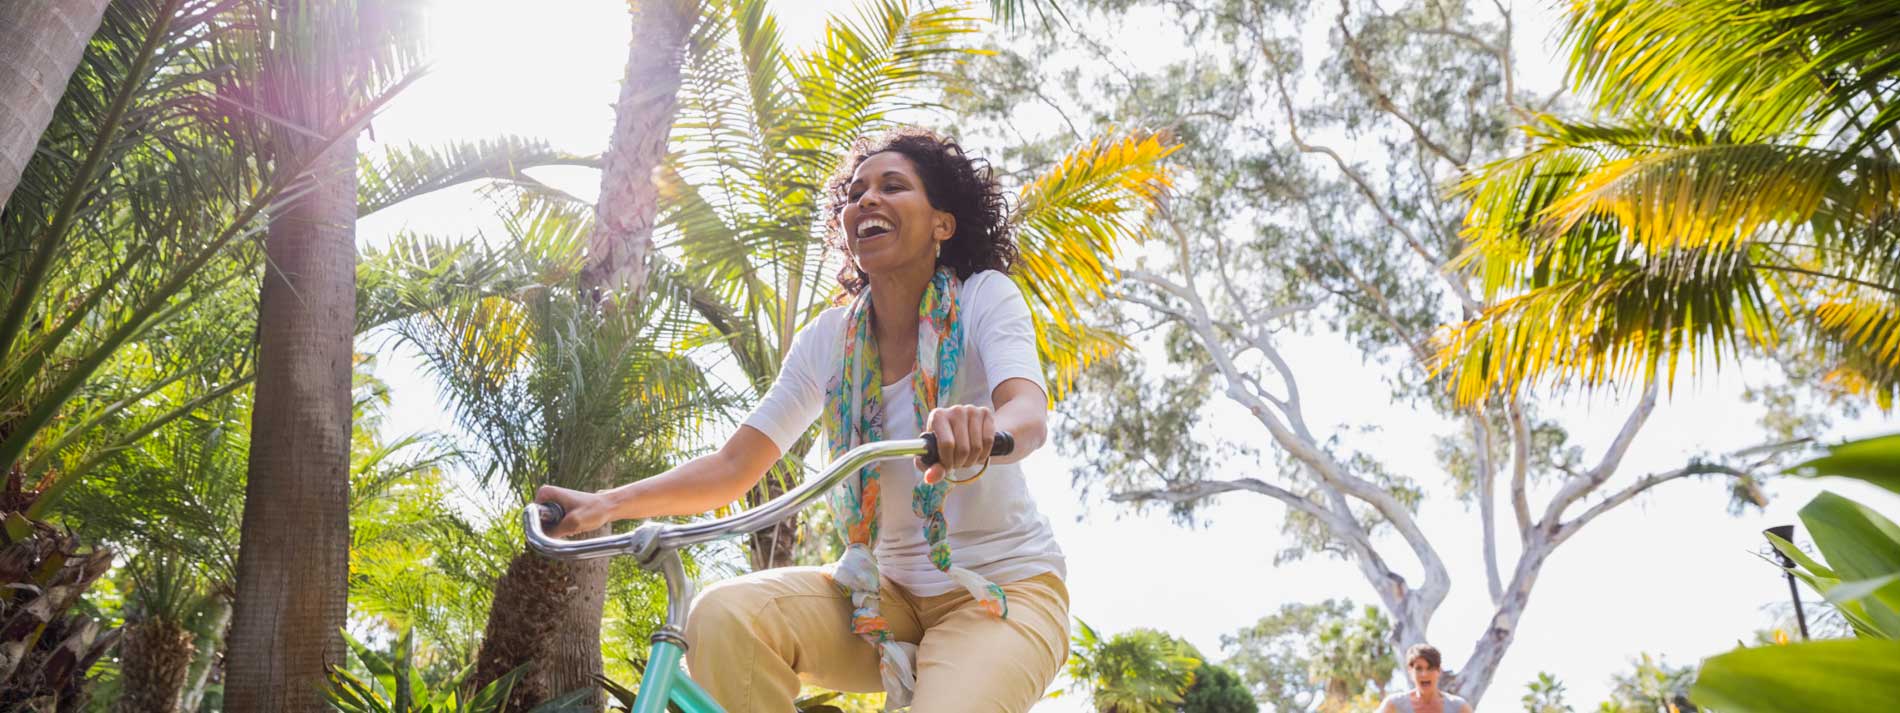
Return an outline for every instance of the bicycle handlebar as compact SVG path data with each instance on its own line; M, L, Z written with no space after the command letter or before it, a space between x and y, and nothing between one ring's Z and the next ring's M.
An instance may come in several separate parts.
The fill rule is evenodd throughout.
M557 503L532 503L523 510L524 528L529 546L549 558L577 560L632 554L644 566L658 554L732 535L754 532L775 525L802 510L849 475L874 462L903 457L922 457L926 466L939 462L935 434L927 433L920 438L861 444L832 463L819 477L808 480L784 494L760 506L726 518L679 524L645 523L629 533L579 540L567 540L548 537L545 533L566 515ZM992 456L1008 455L1015 449L1012 435L998 431L991 452Z

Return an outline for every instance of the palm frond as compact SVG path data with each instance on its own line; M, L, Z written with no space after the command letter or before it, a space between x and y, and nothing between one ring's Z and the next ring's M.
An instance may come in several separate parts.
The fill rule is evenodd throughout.
M600 163L597 157L580 156L556 150L542 140L505 136L482 141L449 143L430 147L415 145L388 148L379 156L362 155L358 160L358 216L366 216L409 199L466 182L487 179L538 185L525 171L534 167L560 165L598 167Z
M1814 307L1813 319L1820 336L1819 342L1837 365L1825 378L1848 392L1871 397L1882 409L1892 409L1900 394L1900 298L1894 294L1859 289L1839 291Z
M1117 278L1112 260L1124 248L1145 237L1147 221L1171 183L1163 161L1180 146L1163 135L1137 132L1119 135L1110 133L1078 146L1018 191L1016 212L1010 218L1020 254L1013 276L1027 297L1038 327L1039 346L1053 384L1070 384L1091 363L1108 353L1118 341L1079 322L1085 306L1101 299L1104 289Z
M1859 118L1870 103L1879 103L1900 76L1900 7L1889 1L1821 0L1782 2L1719 0L1573 0L1565 37L1572 48L1571 67L1579 85L1596 90L1600 107L1630 116L1653 112L1667 123L1691 126L1711 119L1736 129L1745 140L1818 127L1829 119ZM1860 125L1855 147L1864 146L1900 123L1900 111L1887 104Z
M1477 318L1443 331L1437 338L1437 368L1449 373L1452 392L1460 404L1477 404L1493 393L1513 393L1524 384L1545 382L1560 385L1570 379L1591 386L1617 381L1665 379L1671 383L1681 358L1720 360L1741 345L1772 346L1780 337L1776 321L1788 306L1783 299L1787 288L1752 265L1743 252L1682 252L1646 262L1625 261L1595 269L1581 276L1547 284L1495 304Z

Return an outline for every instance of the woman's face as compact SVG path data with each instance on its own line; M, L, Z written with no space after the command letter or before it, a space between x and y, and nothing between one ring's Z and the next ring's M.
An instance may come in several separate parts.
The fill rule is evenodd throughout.
M869 275L902 274L913 271L927 273L934 270L939 244L954 235L955 217L931 206L916 168L909 158L899 153L886 151L872 155L859 164L846 188L846 201L839 216L848 249L860 268Z
M1436 688L1441 671L1433 667L1423 658L1414 658L1408 664L1408 668L1416 688L1422 691Z

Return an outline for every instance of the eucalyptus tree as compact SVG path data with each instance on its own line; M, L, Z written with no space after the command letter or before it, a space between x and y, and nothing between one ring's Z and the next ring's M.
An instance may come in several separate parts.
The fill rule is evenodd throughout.
M1739 503L1760 502L1752 454L1700 458L1661 472L1625 476L1622 461L1657 406L1658 380L1629 392L1615 437L1593 454L1570 443L1564 423L1542 416L1530 394L1495 397L1472 409L1450 398L1433 339L1442 326L1471 319L1494 307L1479 283L1485 264L1457 262L1468 200L1442 188L1509 150L1512 125L1547 105L1526 91L1511 47L1517 27L1509 7L1495 3L1256 0L1235 2L1100 2L1096 22L1140 6L1173 19L1191 51L1182 60L1145 67L1080 26L1055 31L970 72L971 102L1028 163L1047 155L1048 137L1107 124L1168 126L1182 139L1180 186L1155 224L1165 239L1123 271L1106 324L1153 333L1163 364L1125 354L1090 372L1069 408L1064 450L1079 459L1076 483L1137 507L1163 504L1187 520L1214 495L1244 492L1281 512L1292 544L1275 563L1318 554L1351 562L1391 622L1395 645L1420 644L1455 581L1442 549L1465 540L1463 531L1426 527L1417 514L1430 482L1448 475L1453 491L1476 511L1478 568L1469 573L1490 597L1490 621L1468 635L1470 655L1449 682L1453 691L1475 701L1488 689L1552 553L1590 523L1661 484L1700 475L1723 478ZM1310 405L1332 398L1344 380L1385 384L1395 402L1439 418L1439 462L1393 463L1376 435L1320 427ZM1316 330L1338 335L1365 358L1364 370L1334 362L1323 376L1287 356L1296 334ZM1091 61L1064 81L1036 81L1038 60L1068 46ZM1015 120L1028 104L1051 109L1067 123L1041 133ZM1240 415L1210 433L1215 412Z

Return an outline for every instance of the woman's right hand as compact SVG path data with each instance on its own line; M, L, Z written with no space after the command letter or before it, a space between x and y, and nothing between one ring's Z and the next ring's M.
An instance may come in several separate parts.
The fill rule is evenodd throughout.
M601 494L574 490L545 484L537 490L534 499L535 503L553 502L565 509L565 515L560 522L547 529L546 534L552 537L564 537L597 529L612 521L612 509L608 499Z

